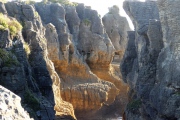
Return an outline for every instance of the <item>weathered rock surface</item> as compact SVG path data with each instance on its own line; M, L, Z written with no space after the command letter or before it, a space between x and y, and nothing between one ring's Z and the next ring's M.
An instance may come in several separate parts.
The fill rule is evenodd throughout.
M40 104L39 112L41 113L39 117L41 117L41 119L54 119L54 98L52 88L52 81L49 73L46 66L46 57L47 55L46 46L44 34L44 28L42 25L41 19L37 16L35 14L35 9L30 5L23 5L19 3L11 2L6 4L5 4L8 15L14 17L14 15L16 19L24 24L23 35L24 40L30 45L31 52L28 59L31 67L31 70L33 74L31 75L31 79L33 78L36 82L40 91L33 90L38 94L40 94L42 93L43 95L47 100L42 101L38 104ZM49 102L47 103L43 102L45 101ZM38 98L41 99L40 95ZM27 80L25 79L24 79L25 81Z
M78 119L103 119L103 115L116 114L111 112L117 110L119 105L121 106L125 106L126 102L123 101L127 99L126 94L129 88L123 82L117 66L111 64L115 51L124 51L125 47L121 47L126 44L125 35L126 37L125 29L121 29L122 25L114 26L115 31L119 31L118 35L122 38L122 43L117 44L121 46L116 49L108 35L97 12L89 7L79 3L77 7L61 5L57 3L49 3L45 4L41 3L37 3L33 5L29 5L19 2L9 2L5 4L0 4L0 10L3 14L7 14L12 19L17 19L23 26L23 30L18 33L15 37L10 36L10 30L0 30L0 48L12 56L9 57L19 62L10 66L6 66L0 57L0 84L6 87L22 97L22 105L30 114L35 119L47 120L60 119L76 119L75 113ZM122 18L116 14L119 22L127 23L124 18ZM29 55L26 52L26 47L29 46L31 51ZM122 113L123 108L115 113L117 114Z
M157 120L178 119L180 118L179 113L180 101L179 90L178 73L178 55L178 37L178 29L179 29L177 25L179 22L178 18L179 14L178 10L175 7L179 5L179 1L162 0L154 1L145 1L147 2L132 1L128 0L124 2L124 8L126 12L130 17L133 22L135 27L135 31L128 32L128 43L121 67L121 71L123 76L123 80L130 85L129 102L125 111L126 119L131 120L137 119L139 120L143 119L150 120L152 119Z
M0 85L0 119L5 120L3 119L7 120L5 119L21 120L25 119L26 120L31 120L29 114L25 111L21 105L21 98L12 92L5 88Z
M179 35L179 29L178 25L176 25L180 23L179 16L178 18L179 14L177 7L178 6L180 5L180 1L160 0L156 2L158 3L158 5L163 34L163 41L164 47L161 51L158 58L157 65L157 72L156 85L151 92L151 99L152 105L157 111L160 115L167 119L180 119L180 110L179 112L180 104L180 88L179 69L179 40L180 42Z
M88 7L84 6L83 4L79 4L76 8L78 15L81 21L80 23L79 30L79 38L77 48L80 53L83 57L83 58L87 63L91 69L104 68L108 68L112 60L112 58L114 54L114 47L107 34L104 30L104 28L101 20L97 12L98 11L93 10Z
M110 64L114 55L115 49L104 28L100 17L99 17L97 12L89 7L80 4L76 7L70 6L63 6L59 4L48 4L44 5L40 4L35 4L36 9L41 17L44 24L47 24L46 29L46 37L47 41L48 55L54 64L56 71L61 79L61 92L62 98L66 101L71 102L75 110L76 114L83 113L80 116L87 112L94 111L92 115L97 112L97 110L104 106L103 104L109 105L113 103L116 97L119 93L120 86L125 86L120 79L118 75L113 75L111 69L113 69ZM125 87L125 91L128 89ZM50 14L53 12L55 14ZM102 76L106 75L106 77Z
M84 25L83 20L80 26L80 19L74 7L66 7L67 12L65 21L65 13L65 9L59 4L48 4L43 7L37 4L36 8L43 20L47 25L46 33L47 43L50 58L53 62L56 70L60 77L62 81L61 86L61 94L63 99L72 103L75 110L78 111L82 111L97 110L101 107L104 102L108 104L112 103L116 96L118 91L116 87L111 83L100 80L97 76L93 74L88 66L85 61L87 60L87 54L91 54L93 53L88 53L92 48L86 48L84 44L82 46L80 39L83 39L77 35L81 34L79 33L87 34L83 40L89 37L89 42L95 40L102 42L105 47L106 45L103 40L97 40L97 37L92 37L92 33L89 28L87 32L83 27L89 27ZM94 49L98 52L94 54L99 54L100 48L96 45ZM102 34L99 35L94 33L95 36L99 36L100 39ZM98 64L96 61L91 64ZM50 31L54 34L49 35ZM78 47L82 49L77 51ZM110 55L114 54L112 50ZM94 10L94 14L98 14ZM95 45L95 41L92 45L91 46ZM102 57L99 61L104 59ZM111 58L109 58L109 65ZM52 11L55 14L51 14ZM47 16L50 16L48 20ZM70 32L72 35L74 36L70 36ZM82 53L78 53L80 52L85 51ZM104 55L106 52L104 50ZM103 49L103 45L101 48ZM91 11L93 10L88 9ZM91 59L94 60L94 58ZM66 22L67 19L67 24ZM68 22L68 27L67 25Z
M55 109L57 113L56 115L63 115L63 118L66 118L68 116L69 119L75 119L73 107L71 104L63 101L60 94L60 81L59 77L55 71L53 65L49 59L47 55L47 45L45 35L45 27L43 27L41 20L37 13L32 5L26 5L16 2L10 2L5 4L5 7L9 16L14 17L20 22L23 23L23 31L21 36L21 30L15 38L11 38L8 31L1 31L2 36L0 41L4 44L1 44L1 49L5 51L11 55L9 59L13 59L17 60L18 64L6 66L2 60L0 75L1 75L0 82L1 84L14 92L18 94L22 97L22 105L26 104L25 109L36 119L40 119L44 120L51 119L49 120L55 119ZM25 52L25 42L30 48L31 52L28 56ZM11 54L12 51L12 56ZM54 91L54 96L53 94Z
M0 12L3 14L7 14L7 12L3 3L1 1L0 4Z
M119 15L119 10L118 6L116 6L114 5L113 7L109 8L109 13L106 14L102 19L104 26L109 37L112 43L115 48L115 55L117 55L119 58L118 62L120 62L124 53L126 47L127 41L127 31L129 31L130 30L129 25L126 18ZM115 58L117 56L113 57Z

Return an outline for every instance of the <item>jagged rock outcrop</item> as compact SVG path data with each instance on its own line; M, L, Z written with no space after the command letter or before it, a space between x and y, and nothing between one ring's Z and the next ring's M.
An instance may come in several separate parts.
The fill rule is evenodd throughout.
M1 30L1 35L2 33L1 40L1 51L7 54L9 60L13 59L17 61L17 64L11 64L7 66L2 60L0 68L1 66L0 76L1 74L0 82L1 84L14 92L18 94L22 97L22 103L24 107L30 114L30 115L36 119L40 119L44 120L51 119L55 119L55 113L54 108L56 111L56 115L59 115L69 119L75 119L73 107L71 104L63 101L60 94L60 81L59 77L55 71L53 65L49 59L47 55L47 45L45 35L45 27L43 27L41 20L37 13L32 5L25 5L21 3L15 2L7 2L3 8L11 18L14 17L20 22L21 22L23 26L23 30L21 35L21 30L14 38L10 37L9 31L5 31ZM25 52L29 45L31 52L28 56ZM2 54L0 57L3 57Z
M5 88L1 86L0 87L0 119L6 119L4 120L9 119L18 120L22 119L31 120L29 114L25 111L21 105L21 98L12 92Z
M31 114L29 115L35 119L48 120L59 119L75 119L74 110L78 119L103 119L103 115L111 111L111 114L115 114L110 110L116 110L119 105L125 106L126 102L124 102L128 87L122 82L120 73L116 65L111 65L115 50L114 46L111 41L102 23L102 21L97 12L89 7L79 4L76 7L72 6L61 5L57 3L36 3L33 5L28 5L21 2L9 2L4 5L2 2L0 5L0 11L10 19L19 21L24 28L12 37L10 29L0 30L0 48L8 57L17 62L17 64L14 63L9 66L5 66L4 62L1 54L0 59L0 84L6 87L19 95L22 99L22 106ZM123 29L119 32L122 32L123 40L124 41L121 45L125 43L125 29ZM122 52L125 48L121 48Z
M31 67L32 74L30 80L34 79L36 81L39 91L32 89L33 90L38 94L43 94L42 96L38 96L40 102L40 106L39 110L41 119L54 119L55 115L54 114L54 98L52 88L52 81L49 73L46 66L46 57L47 55L46 46L44 34L44 28L42 25L41 19L37 16L34 8L30 5L24 5L19 3L11 2L5 4L8 15L16 18L18 21L23 22L23 38L21 37L22 40L24 37L24 39L30 46L31 52L28 59L29 64ZM27 65L23 67L28 67ZM42 100L44 96L44 100L40 101ZM31 72L26 72L29 73Z
M163 34L163 41L164 47L161 51L158 58L157 63L157 73L156 84L152 90L150 96L151 94L151 99L152 105L157 111L158 112L160 117L163 116L165 120L166 119L180 119L180 92L180 88L179 69L179 40L180 42L179 35L179 29L180 29L178 25L180 21L178 16L180 15L177 8L180 4L180 1L160 0L158 2L157 0L159 10L160 18Z
M157 7L156 2L152 1L143 2L135 1L125 1L124 4L124 8L126 12L130 17L135 27L135 32L129 32L129 40L127 48L121 65L121 69L123 77L123 78L130 86L130 101L127 107L126 113L127 119L155 119L153 115L153 110L154 110L151 106L150 97L150 93L152 89L155 84L156 76L156 71L157 67L156 64L159 53L163 46L162 41L162 35L161 28L159 20L158 8ZM156 114L155 111L154 114Z
M92 54L99 54L101 50L97 44L102 44L101 48L105 47L107 49L106 45L103 40L101 36L103 33L99 35L94 33L94 35L90 30L90 25L86 26L83 21L85 18L80 23L80 19L77 12L75 7L70 6L64 7L59 4L48 4L43 6L36 3L36 8L41 17L45 24L48 24L46 28L46 32L47 44L50 58L53 62L55 66L57 72L61 78L62 82L61 83L61 94L63 99L72 103L74 108L76 112L81 112L100 109L104 103L109 104L113 102L116 96L118 91L114 84L100 80L97 76L93 74L88 66L85 61L88 61L89 57L94 56L87 52L95 52ZM82 44L82 40L86 40L88 43L92 41L91 48L87 48ZM108 55L112 56L113 52L113 47L110 43L112 49ZM110 56L107 64L110 64L111 58ZM105 60L104 58L100 59L98 56L97 59L101 60ZM98 64L98 62L96 61L91 64ZM93 14L98 14L95 10ZM87 41L88 36L91 37ZM99 40L98 41L97 37L102 39ZM65 15L65 8L67 12ZM94 57L90 59L95 60ZM90 8L89 11L93 11ZM51 14L52 11L55 14ZM100 21L99 17L98 19L99 23ZM70 33L73 35L71 37ZM97 41L95 44L95 39ZM106 52L104 50L104 55ZM89 55L87 59L87 54ZM82 38L81 35L78 34L82 34ZM65 17L66 14L66 19Z
M180 119L179 112L179 106L180 99L178 85L178 67L178 61L177 57L178 45L177 46L178 38L178 27L175 23L179 23L177 17L180 13L176 12L176 6L180 5L178 1L163 0L142 2L138 1L132 1L128 0L124 2L124 8L126 12L130 17L133 22L135 27L135 31L128 32L128 43L121 67L121 71L123 76L123 80L130 85L129 102L125 111L126 119L131 120L137 119L139 120L144 119L148 120L155 119L153 120Z
M74 110L73 106L69 103L62 100L60 89L60 78L55 70L54 63L50 60L47 61L47 66L51 76L51 78L53 82L53 88L52 86L54 93L55 101L55 105L56 115L62 116L66 115L71 115L75 119ZM47 39L47 44L48 58L52 59L53 60L57 60L59 55L59 44L57 44L58 42L58 34L57 34L55 26L50 23L45 26L46 30L45 32L45 36ZM70 116L68 117L71 118ZM61 117L57 118L58 119Z
M106 14L102 19L104 26L109 37L112 43L115 48L115 52L114 61L120 62L124 53L126 47L127 41L127 31L129 31L130 30L129 25L126 18L119 15L119 10L118 6L114 5L114 6L109 8L109 13Z
M92 10L88 7L84 6L83 4L79 4L76 8L78 15L81 20L81 22L79 28L80 32L79 33L79 39L77 48L81 54L82 54L90 68L93 69L102 68L108 68L112 60L112 58L114 54L114 47L107 34L104 30L104 28L101 20L97 12L98 11Z

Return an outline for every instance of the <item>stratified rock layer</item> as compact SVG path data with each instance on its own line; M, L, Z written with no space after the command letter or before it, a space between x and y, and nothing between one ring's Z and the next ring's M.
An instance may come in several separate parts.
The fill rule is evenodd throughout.
M101 19L98 14L97 11L93 10L89 7L79 4L75 7L71 6L63 6L59 4L48 4L44 5L40 4L35 4L36 9L45 24L47 24L46 29L46 37L47 41L48 55L54 64L56 70L61 79L61 92L62 98L66 101L71 102L77 114L81 116L86 112L92 112L91 116L105 104L108 105L112 104L119 93L120 86L125 86L125 91L127 91L127 87L123 84L118 75L117 76L112 73L113 69L110 64L114 55L115 49L104 28ZM124 28L122 31L125 32ZM50 14L53 12L55 14ZM81 115L79 113L84 113Z
M75 110L80 111L98 110L102 105L104 101L108 104L113 102L117 94L117 88L111 83L100 80L97 76L93 74L88 66L85 61L89 61L89 64L93 64L91 65L94 66L99 63L97 61L101 61L106 60L97 56L104 48L107 49L103 39L103 32L97 33L92 33L89 25L86 26L82 19L80 26L80 20L76 11L75 7L66 7L67 12L65 21L65 11L64 7L58 4L48 4L43 7L37 4L36 8L45 23L48 24L46 28L46 32L47 44L50 58L53 62L56 70L60 77L62 81L61 86L61 94L63 99L72 103ZM82 44L85 39L88 43L91 42L90 47L85 47L85 44ZM112 56L113 51L113 47L110 43L112 49L107 55ZM87 9L93 14L97 15L97 12L90 9ZM109 66L112 57L109 57L108 62ZM103 54L106 55L107 50L105 50ZM97 60L91 54L96 55ZM102 43L103 46L97 46ZM96 20L100 21L100 17ZM78 52L77 48L81 49ZM48 18L47 20L47 16L51 16ZM94 20L94 25L96 22ZM70 35L71 32L73 36ZM78 53L81 52L83 51L83 53ZM54 12L54 14L50 13ZM79 35L82 34L83 36ZM70 28L70 34L69 32ZM102 38L102 39L97 38Z
M119 62L120 62L122 58L126 47L127 41L127 31L129 31L130 30L129 25L126 18L121 16L120 17L119 10L118 6L114 5L114 6L109 8L109 13L106 14L102 19L104 26L109 37L112 43L115 48L115 55L117 56L114 56L114 61Z
M180 3L179 1L164 0L152 1L141 2L137 1L128 1L128 0L124 2L124 8L126 12L130 17L133 22L135 27L135 31L128 32L129 37L128 44L121 66L121 71L123 76L123 80L130 85L129 102L125 111L126 119L131 120L137 119L156 120L175 120L180 118L179 113L180 104L178 70L179 72L178 63L179 65L178 52L178 43L179 35L178 30L179 28L177 24L180 22L178 18L179 14L177 7Z
M2 42L1 46L1 50L5 51L11 55L9 59L17 60L18 64L5 66L2 60L0 75L2 76L0 79L0 84L1 84L11 90L17 94L21 96L23 105L31 115L35 119L47 120L48 119L55 119L55 113L54 108L56 111L56 115L61 116L64 118L75 119L73 106L69 103L62 100L60 93L60 81L59 77L55 71L53 63L49 60L47 50L47 45L45 35L45 28L43 25L40 17L32 5L26 5L16 2L9 2L5 4L5 11L7 10L8 15L15 18L23 24L23 31L19 31L15 37L10 36L9 31L1 31L2 36L0 41ZM27 47L29 47L31 51L29 55L26 52Z
M115 113L119 115L126 103L124 100L127 99L126 95L128 88L122 81L117 65L111 65L112 60L115 52L120 51L123 53L126 43L126 30L122 24L119 24L117 30L115 26L113 28L118 35L122 39L112 43L113 39L110 39L103 25L100 17L97 12L89 7L79 4L75 7L74 6L62 5L58 3L36 3L33 5L28 5L21 2L9 2L4 4L0 2L0 11L10 19L15 19L21 23L23 27L22 31L20 31L14 36L12 36L9 29L4 30L0 30L0 52L3 52L7 54L9 59L11 59L17 62L17 64L5 65L1 55L0 62L0 84L18 94L22 99L22 105L30 114L35 119L47 120L60 119L76 119L74 109L78 119L103 119L103 115L116 114L112 112L117 110L119 105L122 105L122 109ZM127 23L127 21L116 13L119 22ZM122 43L116 45L117 42L118 41L122 41ZM107 112L111 110L111 114ZM112 16L109 16L110 21ZM29 48L30 52L27 51Z
M179 15L180 15L179 11L177 7L178 6L180 5L180 1L174 0L176 1L166 0L161 0L157 1L158 5L160 18L163 34L163 41L164 47L161 51L158 58L157 65L157 72L156 85L151 92L151 100L153 107L157 110L160 115L165 116L166 119L180 119L180 85L179 70L180 72L179 65L179 45L180 39L179 32L179 28L178 24L180 24Z

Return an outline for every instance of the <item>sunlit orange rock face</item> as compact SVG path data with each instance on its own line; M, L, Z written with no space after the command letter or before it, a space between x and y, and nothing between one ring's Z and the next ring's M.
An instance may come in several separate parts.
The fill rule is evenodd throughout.
M118 96L123 92L127 95L127 86L123 84L120 78L119 73L119 66L113 67L112 68L111 63L114 55L115 49L112 42L108 36L105 30L101 19L96 11L92 10L88 7L84 6L83 4L79 4L76 8L71 6L64 7L58 4L49 4L40 8L38 5L36 7L38 12L42 19L46 24L46 34L47 44L48 56L53 63L56 71L61 81L60 86L60 91L62 99L72 104L76 115L78 119L83 119L83 116L88 115L96 115L101 113L101 117L107 106L113 106L114 102L119 100ZM54 10L53 13L55 14L44 13L44 11L51 11L52 6ZM48 20L46 16L51 16ZM59 95L58 91L56 95Z
M74 109L80 111L98 110L99 109L102 107L103 103L111 104L115 99L116 95L118 94L118 90L115 86L115 85L109 82L105 82L105 81L100 79L87 68L88 67L84 65L74 64L76 65L70 64L70 65L65 62L60 62L62 61L57 62L56 60L55 64L59 66L60 65L63 63L64 64L62 65L66 67L58 67L56 69L61 77L62 81L61 88L62 88L61 93L63 99L73 104Z
M124 105L119 105L125 100L120 93L127 94L128 87L122 83L119 71L119 62L115 65L111 65L115 52L118 53L116 49L117 45L115 44L121 39L116 39L116 41L110 38L106 31L101 18L96 11L82 4L79 4L75 7L62 5L58 3L36 3L33 5L27 5L20 2L9 2L5 4L0 3L0 9L3 13L12 17L23 24L23 28L16 37L10 36L10 31L6 31L0 30L2 35L1 39L5 43L0 46L5 51L15 55L10 56L20 62L14 68L18 67L20 71L13 72L9 74L9 67L0 71L0 75L4 75L2 81L6 81L8 87L22 96L22 102L29 113L35 113L33 117L36 119L40 118L43 119L59 119L63 118L66 119L104 119L106 114L110 116L111 115L120 114L120 112L114 113L112 111L115 107L123 110ZM4 62L0 57L0 67L3 67ZM29 100L36 101L36 106L34 103L30 104ZM29 49L29 53L25 53L26 50L25 45ZM21 72L16 81L16 74ZM120 52L123 52L123 47ZM15 70L12 66L13 69L10 72ZM20 88L20 90L15 90Z
M61 95L63 99L64 100L70 102L73 106L76 112L77 111L87 111L96 110L100 109L103 105L104 104L110 104L114 102L115 98L117 95L119 90L117 89L115 85L110 82L107 82L98 78L95 74L93 74L87 64L84 62L79 58L78 58L76 54L68 54L69 48L70 47L63 47L67 49L64 53L63 59L57 57L62 53L59 49L56 39L48 38L52 36L46 36L47 39L48 56L53 62L55 68L57 72L61 79ZM52 32L55 34L51 33L53 36L57 36L55 28L53 32L52 29L55 27L51 24L50 24L46 26L46 33ZM61 99L57 90L56 99L58 94L59 98L60 99ZM58 110L58 106L54 108ZM50 30L50 29L51 28L51 31L47 31ZM59 103L60 105L63 103ZM59 102L58 99L57 102Z
M72 104L69 103L63 100L61 96L60 89L60 79L58 75L55 70L53 62L49 60L45 60L47 61L47 67L49 72L51 76L52 82L53 80L53 85L52 85L54 96L55 104L54 109L56 112L56 116L71 116L72 119L76 119L75 115L74 114L74 109L72 105Z

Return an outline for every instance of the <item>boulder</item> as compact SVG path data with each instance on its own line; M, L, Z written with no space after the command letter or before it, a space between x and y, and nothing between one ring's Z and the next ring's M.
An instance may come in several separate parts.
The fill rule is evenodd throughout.
M6 119L21 120L19 119L34 120L32 119L31 119L29 115L24 109L21 104L21 98L9 90L0 85L0 110L1 116L0 114L0 119Z

